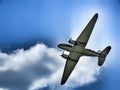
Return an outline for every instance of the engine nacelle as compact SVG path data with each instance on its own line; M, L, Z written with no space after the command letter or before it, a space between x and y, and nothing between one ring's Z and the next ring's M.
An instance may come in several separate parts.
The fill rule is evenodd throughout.
M62 55L61 55L63 58L68 59L69 56L66 54L62 53Z
M68 42L71 44L75 44L77 42L75 41L70 38L70 40Z
M74 41L75 40L70 39L68 42L71 44L78 45L82 44L84 45L88 44L87 43Z
M77 62L77 60L73 59L66 54L64 54L64 51L61 56L64 58L74 62Z

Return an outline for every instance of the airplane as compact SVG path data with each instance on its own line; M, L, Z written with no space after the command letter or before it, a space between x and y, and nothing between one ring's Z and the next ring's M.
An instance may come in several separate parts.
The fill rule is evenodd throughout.
M92 32L95 24L97 20L98 16L98 13L96 13L89 22L82 32L76 40L69 39L69 41L67 41L71 44L67 44L61 43L63 44L58 44L58 46L59 48L67 51L71 53L68 54L70 55L64 54L64 51L61 56L66 59L67 59L66 62L62 78L61 83L61 85L64 85L67 80L71 74L73 70L78 62L80 57L85 56L91 56L98 57L98 66L102 66L106 58L106 57L110 51L111 50L111 46L108 46L102 51L97 52L93 50L85 48Z

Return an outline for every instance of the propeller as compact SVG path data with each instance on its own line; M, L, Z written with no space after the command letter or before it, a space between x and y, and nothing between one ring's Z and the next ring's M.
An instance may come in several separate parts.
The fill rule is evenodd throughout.
M64 51L63 51L61 57L64 53Z
M68 42L69 42L69 44L72 39L71 37Z

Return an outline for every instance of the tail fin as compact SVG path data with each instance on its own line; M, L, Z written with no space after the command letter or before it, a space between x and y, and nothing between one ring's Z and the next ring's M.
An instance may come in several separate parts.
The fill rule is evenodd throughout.
M104 62L106 57L110 51L111 50L111 46L106 47L102 52L101 50L101 53L99 54L98 61L98 65L101 66L102 66Z

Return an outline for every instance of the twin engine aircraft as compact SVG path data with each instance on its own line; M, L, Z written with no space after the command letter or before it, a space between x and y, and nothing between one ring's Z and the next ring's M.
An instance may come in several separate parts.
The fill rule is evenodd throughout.
M61 56L66 59L67 59L66 62L62 78L61 83L61 85L65 84L65 83L69 77L73 70L79 60L80 57L83 56L93 56L98 57L98 65L101 66L102 66L106 58L106 57L111 49L111 46L107 46L104 50L100 52L96 52L90 49L85 48L92 32L95 24L97 20L98 16L98 14L96 13L89 22L85 28L76 40L77 41L75 41L71 39L68 42L71 44L59 44L58 47L69 52L70 52L69 55L62 53L62 55Z

